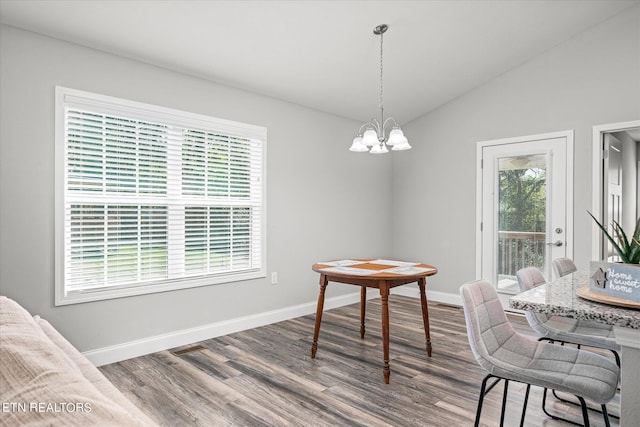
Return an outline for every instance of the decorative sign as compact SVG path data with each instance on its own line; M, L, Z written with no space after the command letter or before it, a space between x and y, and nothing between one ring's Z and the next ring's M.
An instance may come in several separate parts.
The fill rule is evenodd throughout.
M638 302L640 302L640 265L619 263L597 262L591 262L591 268L590 289L593 291L610 295Z

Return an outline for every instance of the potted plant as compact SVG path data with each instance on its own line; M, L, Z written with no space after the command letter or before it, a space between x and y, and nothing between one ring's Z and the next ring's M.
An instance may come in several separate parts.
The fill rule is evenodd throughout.
M588 212L620 257L621 262L615 263L603 261L591 262L591 273L590 288L595 291L634 301L640 302L640 218L637 219L633 234L627 235L618 222L612 220L612 234L589 212Z
M611 236L607 229L589 212L587 213L592 217L607 239L611 242L613 247L620 257L623 263L632 264L640 264L640 218L638 218L634 231L630 239L619 224L619 223L614 220L612 222L614 236Z

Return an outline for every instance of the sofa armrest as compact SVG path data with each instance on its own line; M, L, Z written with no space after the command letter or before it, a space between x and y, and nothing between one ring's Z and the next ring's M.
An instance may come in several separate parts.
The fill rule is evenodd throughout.
M78 426L89 425L116 425L139 426L154 425L152 421L138 410L132 412L130 407L125 407L101 391L84 376L81 370L64 351L49 338L27 311L14 301L0 296L0 401L2 401L2 422L7 425L24 425L28 424Z

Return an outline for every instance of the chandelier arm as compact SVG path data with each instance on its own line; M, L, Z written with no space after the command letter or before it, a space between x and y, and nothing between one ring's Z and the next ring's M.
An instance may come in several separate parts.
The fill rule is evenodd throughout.
M376 118L372 118L371 120L361 125L359 129L357 134L362 136L363 131L370 127L374 129L376 132L376 134L379 134L379 130L381 127L377 119Z
M383 123L379 121L375 118L372 118L368 124L376 131L377 137L379 142L382 143L385 139L384 132L384 128L382 124Z
M357 135L362 135L363 131L364 128L365 130L365 127L369 126L369 122L365 123L359 128Z
M388 117L384 122L383 126L381 127L384 129L386 129L388 124L391 122L393 122L394 127L399 127L398 123L395 118L391 117Z
M373 118L366 124L371 127L375 130L377 134L379 134L381 127L380 122L375 118Z

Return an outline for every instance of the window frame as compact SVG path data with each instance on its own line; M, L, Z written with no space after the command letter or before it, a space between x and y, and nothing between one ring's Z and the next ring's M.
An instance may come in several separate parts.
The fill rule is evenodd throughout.
M55 212L54 216L55 226L54 260L55 264L55 306L118 298L219 284L258 279L266 277L266 161L267 130L265 127L226 120L199 114L73 89L60 86L55 86ZM137 283L69 292L65 283L67 262L66 255L65 211L66 207L67 161L66 118L68 108L82 109L90 107L95 108L101 114L106 114L185 128L219 133L235 137L249 138L259 141L260 165L259 178L260 204L258 237L260 241L258 254L259 266L241 271L209 274L192 277L171 278L143 284ZM252 240L257 235L252 233Z

